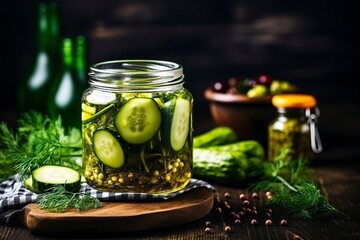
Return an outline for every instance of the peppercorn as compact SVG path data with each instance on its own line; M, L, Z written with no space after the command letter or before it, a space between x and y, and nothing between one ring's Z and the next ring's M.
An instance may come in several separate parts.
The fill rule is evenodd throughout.
M221 213L222 211L222 210L219 206L217 209L216 207L216 212Z
M209 221L206 221L205 224L205 226L209 227L213 224Z
M246 206L250 206L250 202L247 200L246 200L242 203Z
M240 219L236 219L235 221L235 225L240 225L241 224L241 220Z
M271 226L272 225L272 221L269 219L265 221L265 225L267 226Z
M251 222L252 225L257 225L258 223L256 219L252 219Z
M225 198L231 198L231 194L229 192L225 192L224 195Z
M255 192L253 192L252 195L253 198L258 198L258 194Z
M239 197L241 200L245 200L246 198L245 193L244 195L243 193L239 195Z
M284 220L281 220L280 224L283 226L287 225L288 224L286 220L282 219Z
M208 228L205 228L205 233L210 234L213 232L211 228L210 227L206 227Z
M226 226L225 228L225 232L231 232L232 230L233 229L229 226Z

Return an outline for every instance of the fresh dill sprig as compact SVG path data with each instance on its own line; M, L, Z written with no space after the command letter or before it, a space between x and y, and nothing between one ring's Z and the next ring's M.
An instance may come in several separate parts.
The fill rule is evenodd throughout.
M268 204L273 204L279 206L286 214L301 218L323 217L334 214L346 216L331 205L321 193L320 189L316 185L313 180L313 174L308 165L308 161L301 159L295 159L291 161L286 160L287 153L289 152L285 150L278 156L274 162L268 163L264 163L264 173L262 179L259 181L251 184L250 188L256 191L264 190L265 191L271 191L272 194Z
M102 205L100 201L92 196L80 193L75 193L67 191L64 186L60 185L55 185L51 190L51 192L45 193L39 197L38 203L42 209L46 210L51 212L62 213L71 209L76 209L80 211L84 211L92 209L100 208Z
M72 128L66 131L62 125L61 116L53 120L38 112L31 111L22 115L18 120L17 132L14 133L5 123L0 123L0 166L7 165L7 168L2 168L0 174L0 178L4 179L17 172L23 178L30 176L32 171L37 168L44 165L58 165L70 167L81 172L81 165L78 161L82 154L82 142L80 129Z
M13 133L11 129L8 127L6 123L0 123L0 181L7 179L11 175L15 174L15 170L13 166L15 165L15 159L11 157L9 157L10 152L11 154L11 149L15 149L19 147L18 146L19 139L18 135Z
M321 193L320 189L316 186L314 182L304 182L299 185L295 186L296 192L289 189L284 189L275 193L269 202L280 206L282 210L286 212L290 215L301 218L323 217L332 214L343 214L329 204L329 203Z

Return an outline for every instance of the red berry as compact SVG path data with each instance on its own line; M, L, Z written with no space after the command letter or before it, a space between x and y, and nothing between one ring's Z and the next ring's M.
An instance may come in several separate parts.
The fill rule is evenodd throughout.
M262 74L264 75L260 75L259 79L258 77L258 81L261 85L262 84L270 86L272 81L271 77L268 75Z
M215 91L225 93L228 89L228 88L227 84L226 84L222 82L216 82L213 86L213 88Z

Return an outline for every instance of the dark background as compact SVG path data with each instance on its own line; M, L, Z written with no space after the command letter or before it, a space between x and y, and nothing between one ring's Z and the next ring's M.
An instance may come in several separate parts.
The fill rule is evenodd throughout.
M59 0L63 36L75 36L82 34L88 39L90 47L89 63L94 63L107 60L135 58L147 58L173 61L183 65L186 77L186 87L193 93L195 100L195 134L204 131L207 127L198 122L200 118L209 117L208 106L203 96L204 89L216 81L225 80L233 76L255 77L262 73L266 73L276 78L288 80L297 85L301 90L315 95L322 114L319 122L319 126L325 150L322 158L358 159L360 155L359 146L360 121L359 96L359 12L355 5L355 1L232 1L198 0L166 1L144 0ZM1 46L0 121L5 121L12 127L18 114L16 108L16 89L22 73L30 63L35 50L36 9L39 1L2 0L0 11L1 19ZM340 147L342 151L341 156L335 154Z

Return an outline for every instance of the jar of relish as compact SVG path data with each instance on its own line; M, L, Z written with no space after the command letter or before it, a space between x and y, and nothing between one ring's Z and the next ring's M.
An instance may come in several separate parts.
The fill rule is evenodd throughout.
M268 128L268 161L275 161L280 155L286 151L285 160L294 160L301 159L309 161L313 159L314 153L318 153L322 151L322 147L318 130L317 123L320 113L315 97L311 95L303 94L277 94L272 99L272 103L277 109L277 116L270 124Z
M83 165L85 178L90 186L103 191L165 194L179 190L185 187L192 177L192 114L193 98L190 92L183 87L184 81L183 68L178 64L172 62L152 60L118 60L93 64L90 69L90 88L83 93L82 100Z

